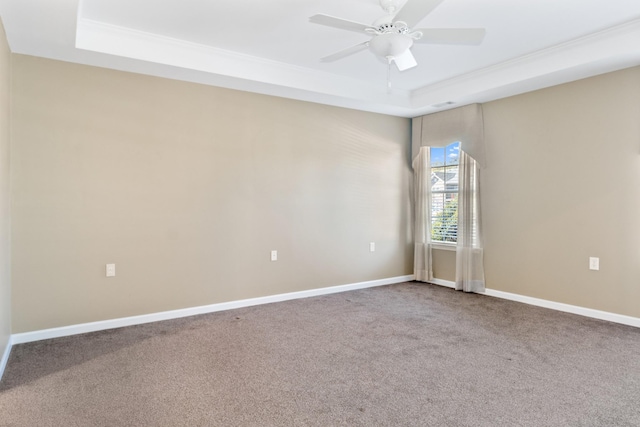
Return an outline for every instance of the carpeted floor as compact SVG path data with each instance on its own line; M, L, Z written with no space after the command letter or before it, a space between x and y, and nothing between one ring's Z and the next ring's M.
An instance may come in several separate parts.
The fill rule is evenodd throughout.
M407 283L254 307L14 346L0 390L0 426L479 426L640 426L640 329L633 328L483 296L459 293L446 288L416 283Z

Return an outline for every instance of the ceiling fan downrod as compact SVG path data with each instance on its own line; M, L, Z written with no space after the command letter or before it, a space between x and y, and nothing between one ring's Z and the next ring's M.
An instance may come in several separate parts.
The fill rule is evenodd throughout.
M400 2L400 0L380 0L379 2L381 7L384 11L390 15L394 14L398 10L398 6Z

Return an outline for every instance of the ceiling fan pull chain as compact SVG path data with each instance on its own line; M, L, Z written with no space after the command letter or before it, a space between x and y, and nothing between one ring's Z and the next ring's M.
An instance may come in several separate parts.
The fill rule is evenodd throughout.
M387 92L390 93L391 91L392 86L391 83L391 66L392 60L391 58L387 58L388 62L387 75Z

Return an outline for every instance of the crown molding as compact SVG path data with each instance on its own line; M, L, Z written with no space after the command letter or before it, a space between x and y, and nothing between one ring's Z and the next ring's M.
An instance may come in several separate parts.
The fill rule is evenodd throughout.
M210 77L206 83L227 87L327 104L409 117L413 117L474 102L483 102L571 81L577 72L582 78L634 65L640 64L640 19L638 19L510 60L411 91L391 91L351 78L163 36L86 19L80 16L77 21L76 48L144 61L149 64L147 74L154 74L151 64L159 64L206 73ZM169 72L165 77L183 79L176 73ZM449 101L454 103L444 107L438 105Z
M383 86L368 84L364 81L298 66L182 40L78 17L75 48L145 61L204 72L224 77L232 77L250 82L256 82L337 97L364 101L368 103L389 105L406 109L410 108L410 92L398 90L388 91Z
M411 96L411 106L417 111L435 110L434 104L450 101L455 102L458 107L463 103L456 102L461 98L467 98L472 95L521 84L521 92L516 86L510 95L563 83L569 80L564 75L563 71L583 68L579 77L583 78L611 71L616 66L606 65L612 63L621 65L617 69L640 64L640 18L563 43L443 81L414 90ZM617 62L604 62L614 58L620 58ZM524 83L536 80L536 84L532 86Z

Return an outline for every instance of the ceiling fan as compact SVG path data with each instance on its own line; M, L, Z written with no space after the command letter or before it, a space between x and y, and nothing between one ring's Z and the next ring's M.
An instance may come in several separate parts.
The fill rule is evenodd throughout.
M374 36L369 40L320 59L324 62L330 62L335 61L369 48L377 56L387 61L389 65L394 62L400 72L415 67L417 62L410 49L414 43L435 44L470 45L479 45L483 40L486 32L484 28L423 28L413 29L413 27L436 8L443 0L408 0L404 6L398 10L402 0L379 0L381 7L388 14L376 20L373 24L368 25L324 14L317 14L309 18L310 22L335 28L366 34Z

